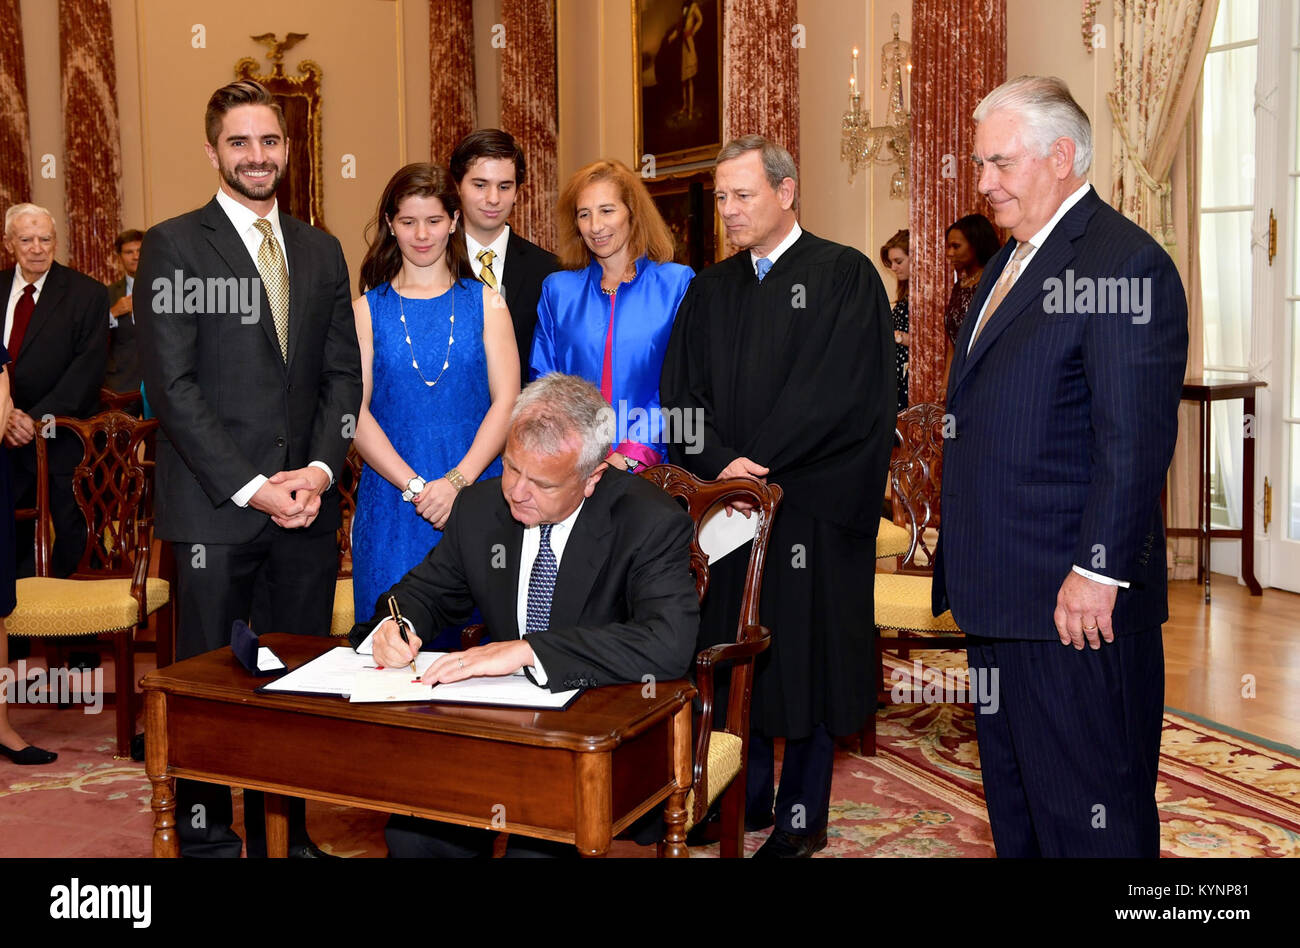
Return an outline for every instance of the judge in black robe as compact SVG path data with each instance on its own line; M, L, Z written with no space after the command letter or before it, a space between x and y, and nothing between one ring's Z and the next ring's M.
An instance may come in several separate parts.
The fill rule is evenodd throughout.
M749 204L729 211L726 191L752 185L735 179L746 159L759 170L759 188L770 179L752 149L728 160L729 145L717 162L719 208L733 243L749 248L698 274L679 309L662 376L661 399L664 409L697 412L704 425L697 444L678 437L669 441L670 459L702 478L715 479L739 458L770 469L765 478L785 491L771 534L759 616L772 632L772 646L759 657L752 709L747 826L769 826L773 819L772 737L787 738L781 785L775 801L776 828L790 838L773 846L813 851L825 844L834 736L856 732L874 711L873 662L875 541L894 429L895 402L892 329L886 293L873 265L861 252L799 231L792 204L794 181L787 177L791 199L771 221ZM701 618L701 646L735 639L748 546L715 563ZM761 281L757 275L759 252L774 261ZM763 199L782 199L769 183ZM811 855L811 851L776 852L772 855Z

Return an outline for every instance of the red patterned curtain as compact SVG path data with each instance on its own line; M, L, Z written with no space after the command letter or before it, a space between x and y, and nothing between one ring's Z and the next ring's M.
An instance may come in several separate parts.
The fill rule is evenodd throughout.
M722 143L746 134L760 134L785 147L799 163L799 111L798 50L792 43L792 28L798 21L796 0L726 0L724 6L723 93Z
M555 243L553 211L558 195L557 144L557 119L558 99L555 36L555 5L553 0L501 0L501 15L506 32L501 69L501 127L513 136L524 152L528 171L527 184L515 205L510 224L524 237L544 247L553 247Z
M456 144L477 126L477 113L472 0L442 0L430 4L429 21L430 45L430 105L431 161L445 167Z
M911 333L909 394L911 403L943 401L945 393L940 390L947 344L942 317L954 277L945 260L944 242L947 226L969 213L987 213L986 202L977 190L977 175L970 159L974 140L973 112L980 99L1006 79L1006 0L912 0L912 108L909 218L912 270L909 292Z
M15 204L29 201L31 197L30 158L30 139L22 32L19 0L0 0L0 87L4 88L0 100L0 212ZM0 251L4 264L12 264L8 254Z
M120 229L121 173L120 129L116 105L115 63L110 0L59 0L59 34L62 104L64 119L64 167L66 222L64 230L71 266L105 283L116 276L112 243Z

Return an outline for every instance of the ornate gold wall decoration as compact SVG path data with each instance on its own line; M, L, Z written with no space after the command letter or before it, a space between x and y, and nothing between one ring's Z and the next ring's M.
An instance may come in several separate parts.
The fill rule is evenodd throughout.
M270 74L258 74L259 62L250 56L240 59L234 66L236 79L252 79L262 84L274 95L284 111L290 143L287 171L277 193L278 205L292 216L325 230L323 214L323 169L321 119L322 103L321 90L322 70L316 62L305 59L298 64L299 76L289 76L284 72L283 60L285 52L307 38L308 34L290 33L278 41L274 33L266 33L249 37L269 47L266 56L273 66Z

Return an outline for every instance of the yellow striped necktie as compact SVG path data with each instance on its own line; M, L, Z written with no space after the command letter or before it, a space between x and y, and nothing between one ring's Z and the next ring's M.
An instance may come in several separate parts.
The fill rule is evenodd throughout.
M254 224L263 237L257 256L257 265L271 308L277 337L283 359L287 361L289 309L290 299L289 282L284 257L269 220L259 218Z
M479 276L481 281L493 290L498 290L498 281L492 269L493 262L495 258L495 252L489 249L483 249L476 255L476 259L481 263L482 267Z

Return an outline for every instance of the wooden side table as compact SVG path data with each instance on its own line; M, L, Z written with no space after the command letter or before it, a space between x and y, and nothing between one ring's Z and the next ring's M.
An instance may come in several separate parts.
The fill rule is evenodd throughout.
M1241 577L1255 597L1263 594L1253 570L1253 534L1255 451L1255 437L1243 437L1243 483L1241 529L1212 528L1210 484L1211 455L1210 402L1243 398L1245 415L1253 417L1256 411L1256 390L1267 385L1264 381L1215 373L1207 373L1199 379L1185 379L1181 395L1182 401L1198 402L1202 452L1202 462L1198 475L1198 527L1167 527L1166 534L1171 537L1197 537L1197 581L1204 583L1204 602L1211 602L1210 579L1210 540L1215 539L1241 539Z

